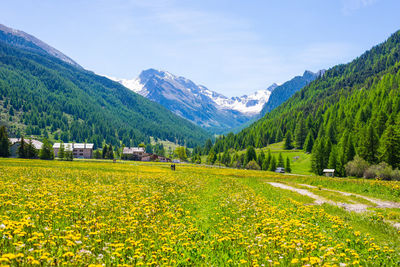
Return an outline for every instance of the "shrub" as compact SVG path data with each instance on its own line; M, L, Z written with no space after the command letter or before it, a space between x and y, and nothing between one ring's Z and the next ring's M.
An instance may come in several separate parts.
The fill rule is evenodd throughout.
M261 169L257 162L255 160L251 160L246 166L245 168L247 169L254 170L259 170Z
M385 180L400 180L400 171L397 169L393 170L390 165L384 162L382 162L377 165L373 165L366 169L364 173L364 178L372 179L377 178L379 178Z
M363 159L357 155L356 155L354 159L346 164L345 166L346 174L350 176L363 177L364 173L369 166L367 162Z

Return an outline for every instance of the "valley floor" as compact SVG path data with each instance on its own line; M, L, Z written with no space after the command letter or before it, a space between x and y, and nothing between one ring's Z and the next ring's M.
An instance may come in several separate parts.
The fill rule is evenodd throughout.
M371 180L307 176L285 175L262 171L211 168L179 163L175 171L170 171L169 164L155 163L91 161L77 161L69 162L11 159L0 159L0 251L0 265L54 264L85 265L94 264L119 265L239 265L320 265L329 266L350 265L361 266L397 265L400 261L400 231L396 228L400 222L400 183Z

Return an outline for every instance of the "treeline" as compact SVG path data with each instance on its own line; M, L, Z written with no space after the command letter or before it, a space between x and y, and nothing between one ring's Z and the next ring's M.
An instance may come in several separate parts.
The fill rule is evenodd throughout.
M400 101L400 31L394 34L384 43L373 48L349 64L336 66L326 72L323 76L312 82L279 107L251 126L236 135L229 134L216 140L213 149L216 153L221 153L232 148L238 151L249 146L262 147L285 140L285 145L287 149L295 147L312 153L312 171L321 175L324 168L334 168L339 176L347 175L345 166L357 155L372 165L385 162L393 168L398 168L400 164Z
M94 143L96 148L101 148L104 142L117 147L126 146L136 146L142 143L150 144L150 135L156 139L167 140L191 147L202 144L210 136L204 130L167 110L163 107L136 94L117 83L79 68L70 65L56 58L13 47L0 40L0 123L8 126L11 136L32 135L56 141L61 140L65 142L83 142Z

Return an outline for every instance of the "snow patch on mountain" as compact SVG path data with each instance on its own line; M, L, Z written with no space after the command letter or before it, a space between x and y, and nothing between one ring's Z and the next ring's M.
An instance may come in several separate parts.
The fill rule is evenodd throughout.
M202 85L197 85L185 77L177 76L166 71L149 69L141 73L138 78L130 79L122 79L106 76L108 78L120 83L129 89L147 98L150 92L146 85L149 80L155 77L186 94L191 94L196 97L207 97L214 103L216 108L220 110L230 110L237 111L243 114L251 116L260 113L263 107L268 100L272 92L278 85L275 83L265 90L258 90L252 94L229 98L223 95L213 91ZM160 90L163 88L160 85ZM153 87L152 90L156 90Z

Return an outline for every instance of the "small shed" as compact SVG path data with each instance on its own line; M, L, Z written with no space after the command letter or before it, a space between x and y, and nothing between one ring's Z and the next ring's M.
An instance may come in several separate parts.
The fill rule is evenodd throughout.
M323 172L323 174L327 177L334 177L335 169L324 169Z
M285 168L281 167L276 167L278 168L274 171L277 173L285 173Z

